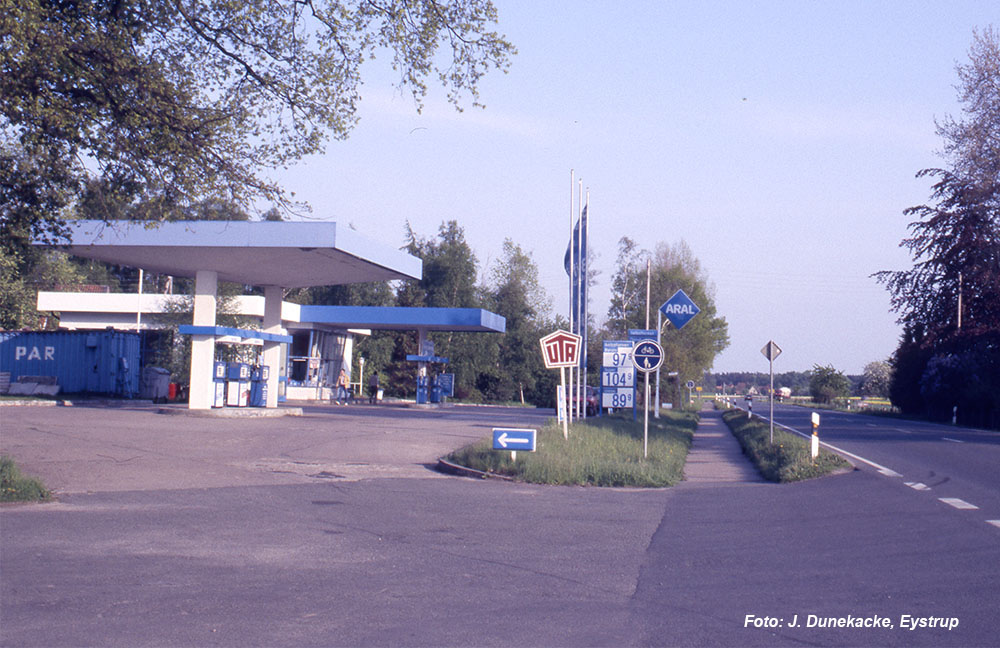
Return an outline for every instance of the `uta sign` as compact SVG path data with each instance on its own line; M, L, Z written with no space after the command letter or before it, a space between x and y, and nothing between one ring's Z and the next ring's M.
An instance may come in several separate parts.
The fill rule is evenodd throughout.
M579 354L581 343L581 336L562 330L558 330L540 339L540 343L542 351L544 364L548 368L572 367L577 365L579 361Z

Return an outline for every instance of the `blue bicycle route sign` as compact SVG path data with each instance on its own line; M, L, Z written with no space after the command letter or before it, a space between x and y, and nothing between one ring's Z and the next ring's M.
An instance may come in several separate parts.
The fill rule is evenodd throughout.
M654 371L661 365L663 358L663 351L661 346L654 340L643 340L635 345L633 352L633 362L639 371L647 373Z

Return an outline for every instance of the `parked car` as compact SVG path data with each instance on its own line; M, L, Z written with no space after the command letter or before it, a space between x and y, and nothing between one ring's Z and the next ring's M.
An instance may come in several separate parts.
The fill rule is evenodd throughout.
M600 394L598 389L594 387L588 386L586 388L585 403L586 416L596 416L600 408ZM574 392L572 399L566 399L577 405L580 401L580 397Z

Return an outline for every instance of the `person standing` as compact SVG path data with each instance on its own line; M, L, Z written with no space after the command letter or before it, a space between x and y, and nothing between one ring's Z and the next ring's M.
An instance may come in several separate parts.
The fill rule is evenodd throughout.
M344 368L341 368L336 384L336 401L338 405L346 405L349 397L349 379Z
M379 389L380 381L379 375L377 370L374 370L369 380L370 395L369 400L370 404L375 404L379 399L378 393Z

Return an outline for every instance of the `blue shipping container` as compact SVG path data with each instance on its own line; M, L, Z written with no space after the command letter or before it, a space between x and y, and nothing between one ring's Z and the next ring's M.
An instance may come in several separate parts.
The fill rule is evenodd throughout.
M140 337L138 333L104 330L100 331L84 331L0 332L0 371L9 372L13 383L21 376L55 376L62 392L69 393L89 392L133 398L139 391Z

